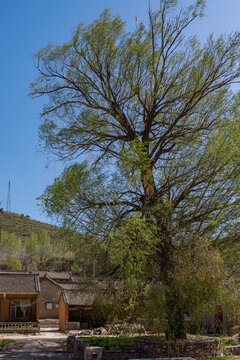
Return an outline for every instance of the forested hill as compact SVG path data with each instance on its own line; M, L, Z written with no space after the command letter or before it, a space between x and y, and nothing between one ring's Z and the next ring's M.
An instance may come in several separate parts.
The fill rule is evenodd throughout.
M0 210L1 243L0 241L0 269L33 270L55 270L59 271L66 270L70 270L74 260L75 255L69 246L69 238L60 228L31 219L27 216L14 213L8 213Z
M30 219L28 215L26 216L22 214L12 213L0 211L0 227L2 231L9 233L13 233L17 236L24 240L29 237L33 233L38 234L43 231L47 231L48 235L53 242L59 235L59 228L55 226L49 224L34 220Z

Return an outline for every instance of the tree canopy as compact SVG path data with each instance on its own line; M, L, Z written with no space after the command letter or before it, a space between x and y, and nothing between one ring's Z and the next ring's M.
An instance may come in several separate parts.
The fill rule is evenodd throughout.
M149 10L149 22L147 26L141 22L132 33L127 32L125 22L107 10L89 26L80 24L73 34L71 41L61 46L50 44L36 55L36 66L40 75L31 86L31 96L47 96L48 101L43 109L40 136L43 146L62 160L79 162L67 168L43 194L43 205L48 213L57 215L68 225L96 236L108 253L116 268L141 281L155 281L161 284L166 300L165 306L168 319L167 338L185 338L184 315L191 306L181 290L187 283L189 289L200 283L204 294L210 295L216 291L205 272L202 277L190 266L182 267L187 253L201 269L207 269L216 276L214 283L218 287L221 271L224 267L218 251L237 244L239 235L239 134L239 94L232 91L231 84L238 82L240 73L239 53L240 47L240 32L220 36L216 38L211 34L204 45L194 36L186 38L185 31L194 21L203 15L205 3L200 0L195 1L185 9L179 9L175 0L160 0L160 10L155 11ZM201 242L204 253L212 254L213 265L209 256L197 257ZM176 268L186 272L187 277L177 275Z

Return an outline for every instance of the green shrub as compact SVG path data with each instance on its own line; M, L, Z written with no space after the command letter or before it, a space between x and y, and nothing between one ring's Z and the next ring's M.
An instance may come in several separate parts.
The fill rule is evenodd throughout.
M107 322L111 322L113 319L114 307L114 303L110 295L107 300L107 298L103 296L98 296L94 301L92 306L91 317L91 323L93 327L98 327L102 326Z
M229 337L225 337L221 338L222 342L222 346L224 347L227 346L231 346L238 345L240 344L236 342L233 338Z
M9 339L2 339L0 345L0 351L2 351L7 344L13 342L13 340Z

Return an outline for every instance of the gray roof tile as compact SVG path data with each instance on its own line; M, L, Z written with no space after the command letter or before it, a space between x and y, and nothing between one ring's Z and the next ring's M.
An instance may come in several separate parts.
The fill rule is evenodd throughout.
M94 295L89 293L85 293L77 291L71 290L62 290L62 294L65 304L70 305L90 305L92 304L94 299Z
M38 274L40 278L44 277L46 274L51 278L56 281L57 280L70 280L71 278L71 274L68 272L60 272L44 271L32 271L33 274Z
M40 292L40 287L38 275L21 273L16 274L12 273L0 273L0 293L27 293Z

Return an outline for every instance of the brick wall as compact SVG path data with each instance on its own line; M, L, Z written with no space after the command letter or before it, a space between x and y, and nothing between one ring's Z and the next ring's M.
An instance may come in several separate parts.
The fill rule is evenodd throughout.
M39 302L40 300L39 309L39 315L40 319L51 318L58 319L59 317L59 299L61 290L60 286L59 286L55 284L50 280L46 278L41 278L40 283L41 288ZM52 303L52 309L47 309L46 307L46 303Z

